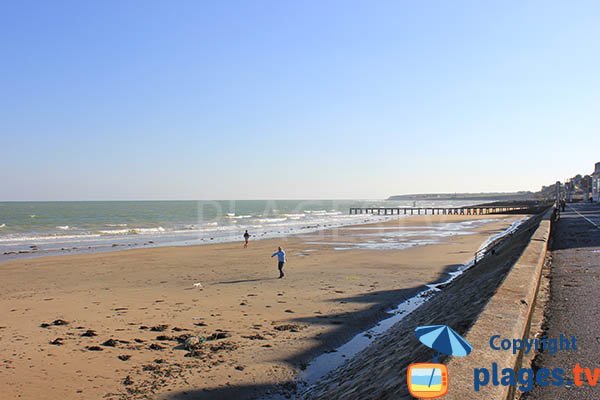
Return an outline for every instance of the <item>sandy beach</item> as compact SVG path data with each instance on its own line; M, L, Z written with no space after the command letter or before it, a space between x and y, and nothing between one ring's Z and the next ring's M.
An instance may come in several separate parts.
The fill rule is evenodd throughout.
M49 257L11 261L0 264L0 382L4 398L44 399L224 398L220 390L224 388L236 398L250 398L256 393L251 389L288 381L316 355L333 350L358 332L374 324L385 315L385 310L423 289L423 285L444 278L446 272L472 259L473 254L487 238L507 228L518 216L415 216L373 225L358 226L270 240L252 241L248 250L238 243L128 250L106 253ZM431 228L444 224L483 220L473 225L472 234L438 235L428 244L401 249L387 246L385 240L364 241L372 234ZM279 244L287 251L286 278L279 280L275 260L270 257ZM199 335L207 339L194 355L181 345L182 335Z

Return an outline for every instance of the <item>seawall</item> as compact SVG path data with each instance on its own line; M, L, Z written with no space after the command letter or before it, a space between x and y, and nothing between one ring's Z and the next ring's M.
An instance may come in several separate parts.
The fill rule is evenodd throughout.
M496 334L511 338L526 337L550 234L551 214L534 216L518 231L470 270L391 329L389 333L376 341L343 366L303 393L301 399L411 399L406 384L406 370L409 364L415 362L431 362L434 353L415 338L414 329L422 325L444 324L452 327L465 337L474 347L473 353L467 357L446 359L449 368L450 390L446 398L453 399L505 399L511 394L506 388L489 386L484 392L475 393L473 389L473 370L496 362L503 367L515 367L521 355L508 352L492 352L489 346L489 337Z

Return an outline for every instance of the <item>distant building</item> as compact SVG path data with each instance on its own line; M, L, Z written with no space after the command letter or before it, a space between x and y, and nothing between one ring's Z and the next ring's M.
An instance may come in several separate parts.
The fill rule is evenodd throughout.
M575 186L575 180L573 179L567 179L564 184L565 194L565 199L568 203L573 201L573 197Z
M593 172L592 177L592 197L593 201L597 202L600 201L600 162L599 162L595 164L594 174Z

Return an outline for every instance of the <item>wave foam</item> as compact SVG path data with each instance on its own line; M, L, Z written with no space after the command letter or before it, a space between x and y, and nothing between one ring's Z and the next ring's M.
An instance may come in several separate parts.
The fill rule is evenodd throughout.
M148 234L161 233L167 231L162 227L155 228L139 228L123 229L107 230L103 230L97 231L101 234L106 235L127 235L144 234Z

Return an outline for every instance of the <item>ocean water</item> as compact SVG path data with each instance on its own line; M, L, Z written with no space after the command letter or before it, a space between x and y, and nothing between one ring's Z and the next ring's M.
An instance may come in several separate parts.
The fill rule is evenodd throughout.
M228 201L98 201L76 202L0 202L0 260L19 257L25 257L72 252L88 252L117 250L128 247L176 245L187 245L241 240L242 235L247 228L254 239L269 238L367 222L376 222L390 217L370 215L348 215L349 207L406 207L416 205L411 201L359 200L232 200ZM474 204L470 202L429 201L416 203L417 206L455 207Z

